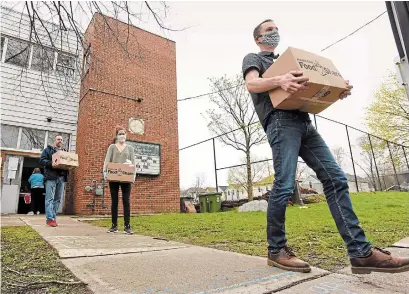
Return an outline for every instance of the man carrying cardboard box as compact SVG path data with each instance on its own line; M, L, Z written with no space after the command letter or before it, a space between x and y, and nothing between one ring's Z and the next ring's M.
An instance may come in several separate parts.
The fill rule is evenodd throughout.
M41 155L40 162L41 165L44 166L44 171L46 191L45 203L46 221L47 226L57 227L56 216L64 190L64 186L67 179L68 172L65 170L56 168L57 163L53 161L53 154L59 151L65 151L62 147L63 143L63 139L61 135L56 135L54 138L54 146L48 145L43 151Z
M389 252L372 246L366 238L363 230L353 209L348 189L348 183L344 173L338 165L326 144L312 124L308 113L297 110L282 110L274 109L268 92L279 88L291 94L303 91L308 91L308 78L303 76L303 71L291 71L283 75L262 78L263 74L273 63L278 56L273 53L280 40L277 25L270 19L261 23L254 29L253 37L261 52L247 54L243 60L242 69L247 88L251 95L254 106L272 149L275 173L274 185L269 198L267 217L268 264L287 270L310 273L311 269L308 263L298 259L287 245L287 240L285 234L285 217L286 207L295 187L295 179L298 157L299 155L310 168L314 170L323 185L328 205L339 232L345 243L349 254L353 273L368 273L372 271L387 272L391 273L409 270L409 258L392 257ZM340 94L340 100L348 96L352 86L345 80L345 91Z

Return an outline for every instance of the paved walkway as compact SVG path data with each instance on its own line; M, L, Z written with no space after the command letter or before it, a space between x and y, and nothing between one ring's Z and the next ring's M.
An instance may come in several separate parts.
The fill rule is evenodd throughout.
M308 274L284 271L267 266L265 258L256 257L167 241L139 235L108 234L105 229L93 226L69 217L59 217L59 224L57 228L46 227L44 217L32 216L15 216L16 221L6 220L10 223L21 224L18 218L38 232L43 238L57 250L64 264L80 279L86 282L95 293L128 293L137 294L160 293L164 294L189 293L235 293L239 294L296 293L304 294L311 293L323 294L330 293L342 294L387 293L409 293L409 272L391 275L387 274L373 273L369 275L351 275L349 268L333 273L315 268ZM409 256L409 238L396 243L396 247L388 249L395 253Z

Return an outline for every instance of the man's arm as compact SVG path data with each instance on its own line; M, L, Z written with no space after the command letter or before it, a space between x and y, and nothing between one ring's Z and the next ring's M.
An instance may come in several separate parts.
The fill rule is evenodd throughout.
M52 162L52 161L48 159L48 155L47 154L46 149L44 149L41 155L40 160L40 164L45 167L51 168L53 167Z
M247 90L251 93L261 93L269 91L279 87L288 92L293 93L299 90L303 90L307 89L307 85L303 85L308 81L308 77L302 77L303 71L291 71L285 75L267 78L260 77L260 74L262 66L261 62L257 55L258 54L251 53L246 55L243 61L242 70L246 84Z
M259 71L256 69L250 69L247 73L245 77L246 84L247 90L251 93L261 93L272 90L276 88L281 87L281 83L282 77L280 76L268 78L263 78L259 77Z
M285 75L267 78L259 77L259 73L256 69L252 69L246 74L245 78L247 90L251 93L260 93L272 90L276 88L282 88L285 92L293 93L299 91L308 89L308 86L304 84L310 80L306 77L302 77L303 72L299 71L291 71ZM300 77L295 77L300 75Z

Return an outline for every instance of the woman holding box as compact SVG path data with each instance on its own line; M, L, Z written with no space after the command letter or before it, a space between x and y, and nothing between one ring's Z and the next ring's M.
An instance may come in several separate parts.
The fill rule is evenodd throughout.
M110 181L109 184L111 196L111 201L112 227L108 231L109 233L114 232L118 232L117 217L118 219L118 199L119 187L121 187L123 204L124 218L124 233L129 234L133 234L130 225L130 201L131 183ZM133 148L125 143L126 139L126 132L125 128L118 126L116 129L116 137L113 144L110 145L107 151L103 169L104 179L107 180L107 167L108 163L117 163L135 165L135 157ZM134 178L135 181L136 172Z

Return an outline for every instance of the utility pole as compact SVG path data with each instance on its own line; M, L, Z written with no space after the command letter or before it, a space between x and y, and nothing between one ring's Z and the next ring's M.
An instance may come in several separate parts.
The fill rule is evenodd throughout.
M395 59L395 63L399 77L403 87L405 88L408 99L409 101L409 61L408 63L409 55L409 1L386 1L386 5L389 18L395 41L398 51L399 55Z

